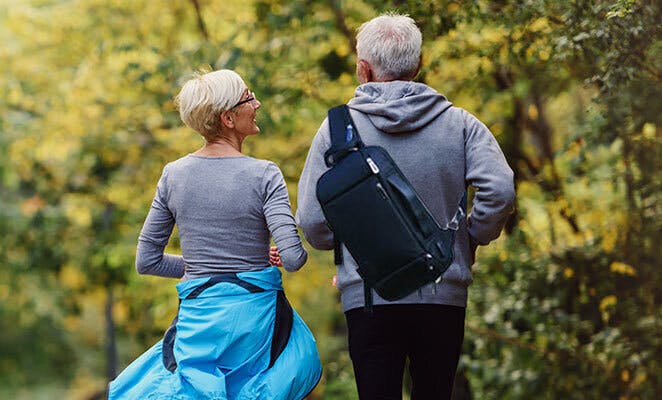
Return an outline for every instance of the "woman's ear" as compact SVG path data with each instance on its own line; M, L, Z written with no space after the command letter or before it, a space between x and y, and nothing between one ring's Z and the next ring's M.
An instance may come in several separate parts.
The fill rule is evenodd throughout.
M233 127L234 129L234 117L233 113L228 110L229 111L223 111L220 116L222 124L228 128L232 129Z

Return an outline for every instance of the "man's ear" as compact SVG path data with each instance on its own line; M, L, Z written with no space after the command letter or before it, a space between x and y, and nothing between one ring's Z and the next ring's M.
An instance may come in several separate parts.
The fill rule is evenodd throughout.
M223 111L220 116L222 124L226 126L228 128L234 128L234 116L232 112L228 110L229 111Z
M416 69L411 78L411 80L414 80L418 75L422 67L423 59L423 55L421 54L418 65Z
M366 60L360 59L357 63L356 72L359 83L362 84L375 81L374 73L370 64Z

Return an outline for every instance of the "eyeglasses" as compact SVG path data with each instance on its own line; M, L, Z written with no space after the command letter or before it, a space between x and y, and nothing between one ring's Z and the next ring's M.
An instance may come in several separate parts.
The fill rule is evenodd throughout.
M245 103L251 102L255 100L256 98L254 93L250 91L248 93L249 97L241 101L240 101L232 107L230 108L233 109Z

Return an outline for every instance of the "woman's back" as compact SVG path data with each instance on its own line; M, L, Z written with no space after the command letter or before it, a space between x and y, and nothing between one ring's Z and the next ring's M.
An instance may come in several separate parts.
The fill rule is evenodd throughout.
M137 256L137 264L153 264L153 252L161 254L171 230L173 221L177 225L186 272L184 279L198 278L224 272L237 272L263 269L269 265L268 257L270 232L278 246L283 264L289 270L297 270L305 262L306 254L301 246L290 210L289 198L281 172L274 163L245 156L235 157L204 157L189 155L167 165L159 181L153 204L140 236L140 243Z

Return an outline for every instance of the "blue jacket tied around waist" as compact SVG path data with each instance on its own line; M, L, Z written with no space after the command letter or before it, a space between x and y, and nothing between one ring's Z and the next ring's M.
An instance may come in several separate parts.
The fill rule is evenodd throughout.
M109 399L240 399L298 400L304 398L317 384L321 375L321 367L314 338L307 326L288 302L283 291L280 271L273 266L260 271L221 274L182 282L177 285L180 302L178 314L163 338L126 368L109 386Z

